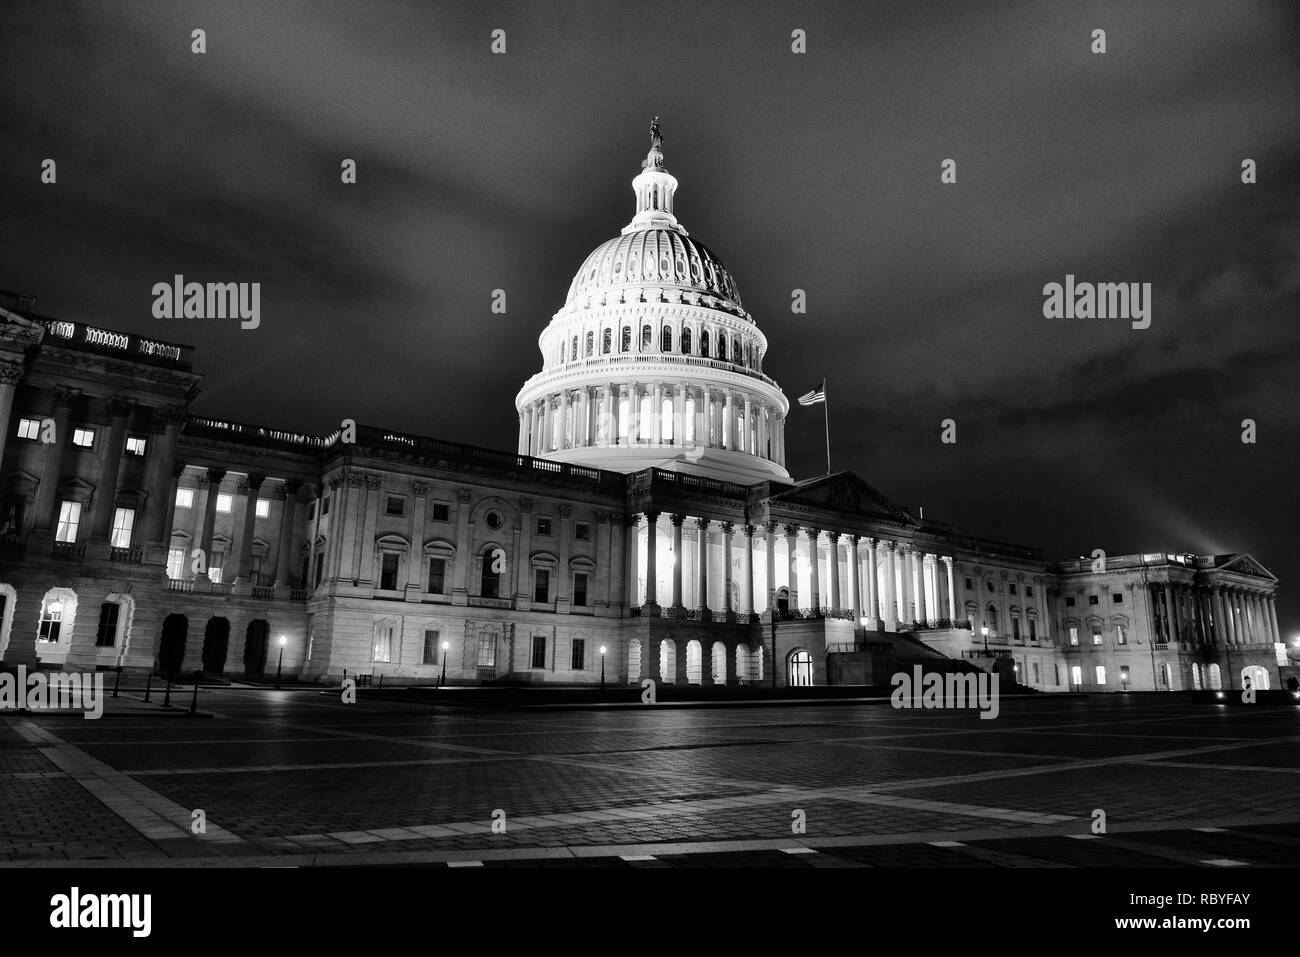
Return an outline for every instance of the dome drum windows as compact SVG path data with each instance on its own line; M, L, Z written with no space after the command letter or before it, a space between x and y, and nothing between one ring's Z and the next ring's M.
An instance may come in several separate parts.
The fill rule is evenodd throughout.
M682 330L681 339L681 354L688 355L692 354L692 330L688 327Z

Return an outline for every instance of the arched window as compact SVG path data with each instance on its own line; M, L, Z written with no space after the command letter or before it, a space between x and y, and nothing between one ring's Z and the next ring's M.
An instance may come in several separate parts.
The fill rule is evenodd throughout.
M645 352L650 349L652 340L652 327L648 324L644 324L641 330L641 351Z
M732 362L739 363L740 359L740 342L738 338L734 337L733 336L731 352Z
M624 353L631 352L632 333L630 325L622 328L620 351Z
M603 332L602 345L602 354L609 354L611 350L612 334L610 329L606 328Z
M579 356L579 347L577 334L572 339L572 344L570 354L571 360L576 360Z
M660 351L665 353L672 352L672 330L670 325L663 325L661 333Z
M586 333L585 348L585 356L590 358L593 354L594 346L594 334L591 332Z
M566 344L562 339L560 346L559 362L562 364L565 362Z
M684 328L681 335L681 353L688 355L692 354L692 333L690 328Z
M717 337L716 347L717 347L715 357L724 361L727 359L727 341L725 334L719 333Z
M700 338L700 353L703 357L708 358L710 353L709 352L710 347L709 334L707 330L702 330Z

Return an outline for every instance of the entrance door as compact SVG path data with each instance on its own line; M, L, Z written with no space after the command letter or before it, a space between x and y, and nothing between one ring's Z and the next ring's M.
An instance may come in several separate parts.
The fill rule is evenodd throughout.
M268 650L269 623L262 619L257 619L250 622L247 628L244 655L244 674L248 677L260 677L265 674Z
M205 629L202 657L203 669L206 674L223 675L227 656L230 627L229 620L223 617L213 617L208 622Z
M179 673L184 662L188 625L187 616L179 614L171 614L164 620L159 651L159 668L162 676L173 676Z

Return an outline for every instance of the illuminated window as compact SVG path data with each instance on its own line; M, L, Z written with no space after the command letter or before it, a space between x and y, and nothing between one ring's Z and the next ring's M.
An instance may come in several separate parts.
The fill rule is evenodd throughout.
M1098 665L1095 669L1096 682L1098 686L1104 686L1106 683L1106 671L1104 666Z
M233 505L233 495L219 492L216 499L216 511L220 513L231 513Z
M1071 666L1070 672L1072 685L1077 686L1082 686L1082 671L1081 666Z
M265 518L269 517L270 513L270 499L260 498L256 502L255 511L256 517Z
M166 571L168 578L173 579L180 579L183 574L185 558L185 551L182 549L173 548L168 551Z
M63 602L57 598L53 598L46 601L43 607L39 627L37 640L41 642L48 642L53 643L59 641L62 621Z
M1127 645L1127 630L1125 625L1121 624L1116 624L1116 639L1118 645Z
M1078 626L1069 626L1069 644L1076 647L1079 643L1078 630Z
M20 418L18 426L17 438L36 440L39 438L40 426L40 420L32 418Z
M221 583L224 563L224 552L213 552L208 568L208 578L214 583Z
M81 511L81 503L70 501L63 501L60 506L60 513L56 533L56 542L72 543L76 541Z
M372 661L386 663L391 661L392 646L394 634L394 626L391 622L383 621L376 624L373 655Z
M1090 627L1092 642L1094 646L1102 644L1102 627L1098 624L1092 624Z
M82 427L74 429L73 438L73 444L80 447L87 448L92 448L94 443L95 434L95 430Z
M1122 685L1128 685L1130 678L1130 673L1129 666L1120 666L1120 679Z
M175 505L179 508L190 508L193 506L194 494L193 490L185 488L178 488Z
M495 668L495 662L496 640L494 634L485 634L480 636L479 644L478 665L481 668Z
M138 436L128 436L126 440L125 449L126 454L136 456L144 456L146 448L146 439Z
M117 508L115 511L110 546L116 548L129 548L131 543L135 510L126 508Z

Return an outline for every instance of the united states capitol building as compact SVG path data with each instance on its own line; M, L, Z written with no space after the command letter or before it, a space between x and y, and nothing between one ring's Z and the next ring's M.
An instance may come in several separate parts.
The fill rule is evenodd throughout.
M39 315L15 297L0 312L0 659L4 666L258 677L282 667L286 677L336 683L345 674L382 677L389 682L625 684L770 685L882 684L907 663L990 670L1041 692L1241 688L1244 676L1267 689L1289 672L1273 603L1278 580L1250 554L1200 555L1164 551L1053 563L1039 549L962 535L952 525L904 508L851 472L795 478L785 464L789 400L768 372L768 342L720 258L681 225L657 130L634 180L635 216L580 264L563 305L540 333L541 368L517 393L518 447L497 451L349 422L330 435L310 435L190 414L201 383L189 347Z

